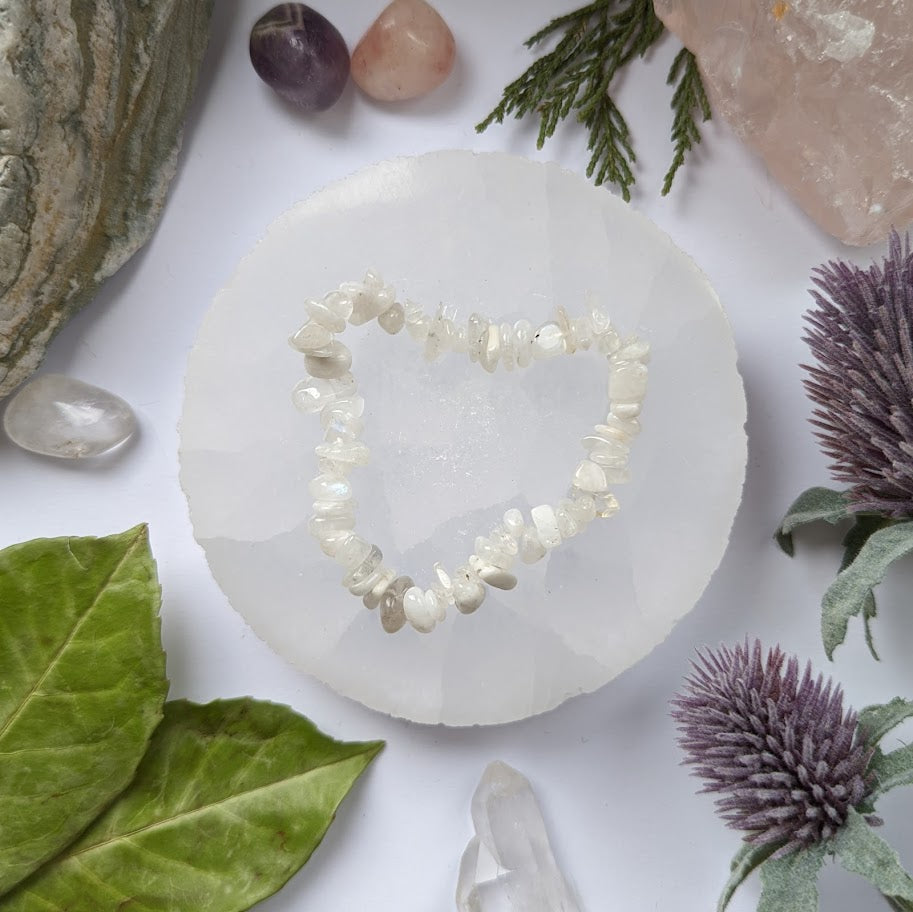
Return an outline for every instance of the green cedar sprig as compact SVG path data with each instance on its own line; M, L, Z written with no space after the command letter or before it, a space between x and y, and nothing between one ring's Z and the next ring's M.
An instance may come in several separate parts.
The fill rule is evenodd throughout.
M512 115L518 119L530 114L538 115L540 124L536 147L541 149L556 127L573 112L589 133L588 146L591 156L585 173L598 185L608 182L618 186L625 200L630 200L630 188L636 182L632 166L637 162L628 124L610 94L611 84L617 73L636 56L643 57L662 35L665 27L655 14L652 0L597 0L555 19L525 42L532 49L550 37L561 36L553 50L538 58L522 75L507 86L499 103L475 129L480 132ZM704 122L712 116L695 59L684 47L672 63L667 82L676 86L671 106L674 112L672 135L675 156L664 180L662 195L668 194L675 175L693 146L702 141L696 118L699 111Z

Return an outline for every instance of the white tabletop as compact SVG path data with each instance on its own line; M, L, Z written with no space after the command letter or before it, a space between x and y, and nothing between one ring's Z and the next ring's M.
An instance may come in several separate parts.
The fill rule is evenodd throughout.
M277 215L324 184L380 159L444 148L501 149L583 170L587 159L584 131L571 124L537 154L534 124L511 122L479 136L473 128L531 59L521 40L576 2L437 0L459 44L457 69L448 84L425 99L396 107L373 104L349 86L336 109L317 117L302 117L280 102L256 79L247 56L247 34L268 0L217 3L211 43L186 129L180 167L159 227L151 241L55 339L44 366L111 389L137 410L142 434L119 459L96 466L37 458L0 439L2 467L0 545L43 536L108 534L147 521L164 591L163 629L172 695L201 701L245 694L292 705L336 738L387 740L387 749L345 802L327 837L303 871L260 909L276 911L331 909L335 912L418 912L453 909L458 861L471 832L468 803L484 765L501 758L527 774L539 795L559 861L587 909L704 911L714 905L740 837L725 829L680 762L667 707L696 647L757 635L837 676L855 707L913 693L906 657L913 649L907 592L913 576L910 564L895 567L879 591L881 615L874 626L883 661L870 659L856 623L830 666L820 645L818 604L839 562L837 535L830 530L801 535L793 562L778 552L770 537L787 505L805 487L830 481L810 430L799 364L809 356L800 336L811 267L837 255L864 265L882 250L851 250L822 235L721 121L704 126L704 144L678 177L669 198L658 194L671 153L668 69L677 47L671 38L621 78L616 97L635 135L639 177L632 200L707 272L732 320L748 399L749 464L743 500L724 561L695 609L647 659L598 692L526 721L498 728L453 730L424 727L388 718L352 703L286 665L245 626L214 582L192 533L177 476L177 431L184 366L203 315L213 297ZM879 908L878 896L864 882L829 868L822 880L822 910ZM913 866L913 805L909 794L894 792L882 804L883 834ZM381 3L352 0L330 14L351 47L378 11ZM755 909L759 885L753 879L730 906L736 912Z

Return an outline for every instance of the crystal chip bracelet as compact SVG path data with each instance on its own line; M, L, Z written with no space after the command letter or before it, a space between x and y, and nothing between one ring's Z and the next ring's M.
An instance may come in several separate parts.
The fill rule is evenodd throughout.
M319 415L325 438L316 448L319 472L308 487L315 500L309 530L325 553L344 568L342 583L370 609L378 608L383 629L394 634L407 623L420 632L429 632L444 618L448 604L469 615L481 606L489 586L508 591L518 584L512 569L517 558L531 564L581 531L596 517L611 517L620 507L609 486L626 481L630 443L640 430L638 419L647 384L648 343L635 337L621 339L603 310L590 300L585 316L572 318L559 306L555 319L534 328L527 320L499 324L474 313L463 326L444 307L431 317L414 304L397 302L393 290L370 271L362 282L345 283L319 301L307 300L308 321L289 339L292 347L303 354L308 377L295 387L292 400L301 411ZM475 540L475 552L452 575L436 562L430 588L422 588L384 564L381 550L355 533L355 503L349 474L356 467L368 464L369 451L361 439L365 401L357 392L350 349L335 338L349 325L356 326L375 320L391 336L403 330L424 346L425 359L432 361L446 351L466 354L490 373L500 364L508 371L562 354L593 348L608 359L608 418L581 441L587 456L577 465L567 497L555 507L545 504L534 507L528 520L518 509L507 509L500 524Z

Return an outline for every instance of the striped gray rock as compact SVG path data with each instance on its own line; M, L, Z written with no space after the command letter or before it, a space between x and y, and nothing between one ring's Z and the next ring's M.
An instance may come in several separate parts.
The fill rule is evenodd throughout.
M50 340L69 316L90 300L103 280L116 271L150 236L163 206L168 185L175 172L183 120L207 42L213 0L157 0L147 3L95 0L67 4L56 0L8 0L0 4L0 339L0 399L36 369Z

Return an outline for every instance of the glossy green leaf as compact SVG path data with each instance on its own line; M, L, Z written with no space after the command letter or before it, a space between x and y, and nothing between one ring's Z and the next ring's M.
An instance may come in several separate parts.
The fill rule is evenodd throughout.
M870 744L877 744L883 736L907 719L913 717L913 702L898 697L885 704L878 704L865 707L858 713L858 723L866 741Z
M342 799L383 745L379 743L339 743L320 733L310 722L286 707L245 699L198 705L180 701L166 704L165 715L129 788L76 842L0 902L0 912L202 912L239 912L277 891L309 857L323 837Z
M909 901L913 899L913 879L903 868L895 851L872 828L859 813L850 808L847 821L833 841L833 848L838 859L846 870L861 875L886 896Z
M825 845L820 844L800 850L781 858L768 860L760 866L762 889L757 912L818 912L818 875L827 853Z
M847 499L844 493L821 487L813 487L802 493L789 508L774 537L781 549L789 556L794 556L793 531L801 526L820 521L835 524L850 516L847 505Z
M745 842L733 858L730 866L731 874L723 890L717 906L717 912L724 912L736 891L748 876L769 858L779 846L775 844L761 845L754 845Z
M130 781L159 721L167 687L159 621L160 592L144 525L108 538L69 538L36 540L0 551L0 894L6 891L73 840Z
M822 603L822 633L826 654L832 659L835 648L844 641L849 618L863 613L874 588L882 579L890 564L899 558L913 551L913 521L906 521L879 529L870 535L860 549L852 563L840 572L825 594Z

